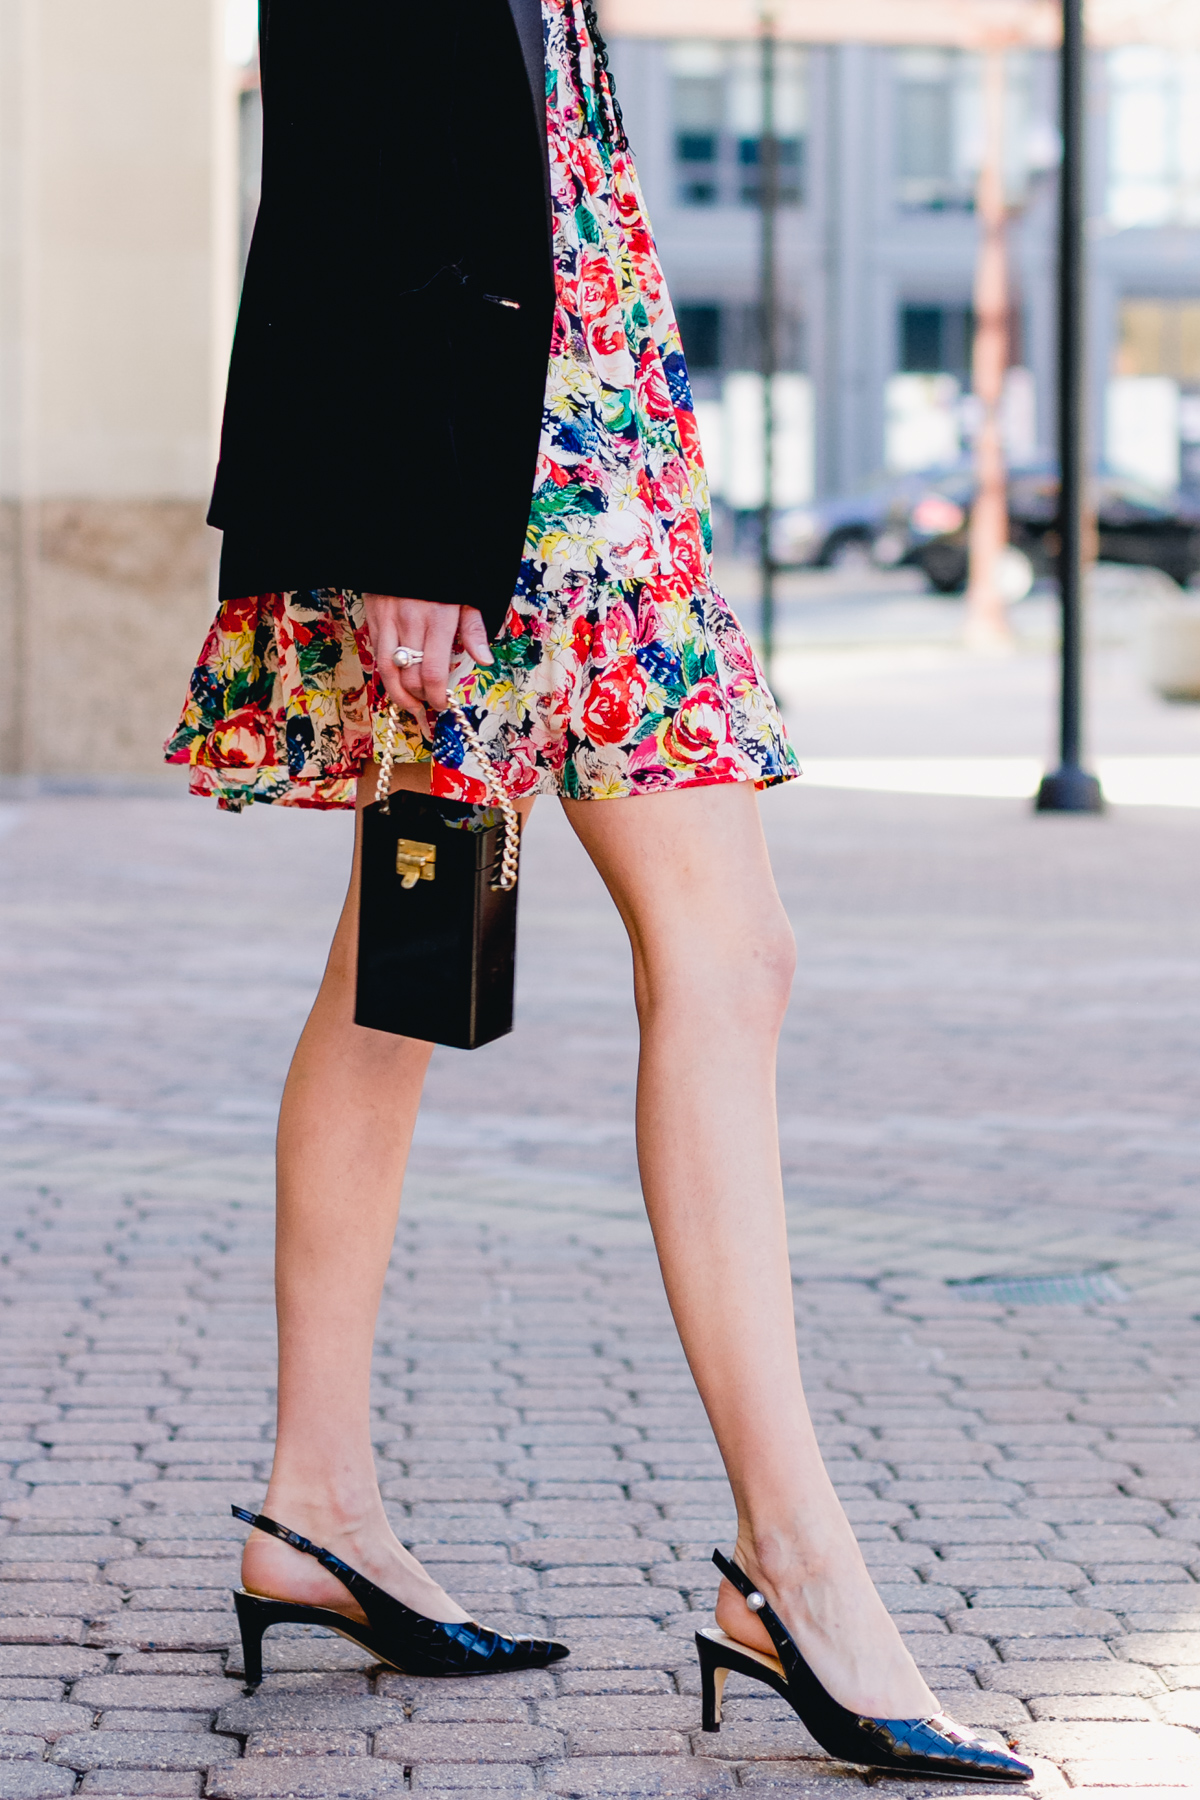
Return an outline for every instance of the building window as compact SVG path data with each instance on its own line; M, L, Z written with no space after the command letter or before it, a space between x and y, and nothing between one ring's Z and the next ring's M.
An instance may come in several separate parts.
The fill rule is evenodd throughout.
M983 149L982 62L980 56L954 50L915 49L894 52L897 200L904 209L972 211ZM1059 152L1055 130L1049 119L1035 117L1032 101L1032 66L1028 54L1010 51L1005 58L1004 182L1007 200L1015 206L1026 200L1030 179L1054 166Z
M702 378L737 370L754 370L762 367L762 310L753 303L720 303L704 300L691 300L679 303L676 312L687 363L692 376ZM806 367L805 320L798 305L783 303L777 319L777 366L784 372L798 372Z
M979 59L954 50L922 49L895 52L896 164L900 205L928 210L969 209L973 206L975 180L972 100L978 113Z
M1127 299L1121 304L1114 373L1128 377L1168 376L1184 385L1200 388L1200 300L1182 299Z
M1129 298L1120 307L1118 336L1106 396L1105 421L1105 457L1111 467L1161 488L1200 483L1200 301L1180 298Z
M678 307L678 321L686 359L690 371L695 374L715 371L721 368L721 307L715 304L685 304Z
M1108 52L1109 118L1108 217L1118 228L1198 225L1200 216L1200 52L1131 45Z
M967 386L971 362L973 334L973 310L967 305L907 304L900 311L900 370L905 373L930 374L951 373Z
M681 42L671 49L673 149L677 200L684 206L758 205L761 187L763 108L761 47L756 43ZM779 45L776 54L775 132L778 146L779 199L784 206L803 204L808 94L806 52L794 45Z

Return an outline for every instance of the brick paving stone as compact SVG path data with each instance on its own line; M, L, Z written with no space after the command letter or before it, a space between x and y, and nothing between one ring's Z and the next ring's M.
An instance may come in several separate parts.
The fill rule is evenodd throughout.
M236 1622L226 1607L213 1611L187 1612L129 1607L116 1616L107 1616L91 1628L91 1641L108 1649L140 1648L146 1650L224 1648L236 1633Z
M234 1763L225 1763L210 1774L206 1790L209 1800L375 1800L376 1796L402 1795L408 1788L404 1769L369 1758L281 1758L249 1757Z
M1098 1637L1071 1638L1067 1637L1021 1637L997 1639L997 1648L1004 1661L1011 1663L1032 1660L1065 1661L1087 1661L1107 1659L1114 1653L1106 1640Z
M288 1757L303 1756L357 1756L370 1754L370 1742L367 1734L344 1730L314 1731L292 1730L250 1732L245 1742L245 1755L250 1756Z
M115 1672L123 1676L142 1675L196 1676L216 1675L222 1672L225 1660L219 1654L208 1652L180 1652L168 1651L154 1652L122 1651L117 1654Z
M1127 1563L1105 1563L1093 1562L1087 1565L1091 1579L1099 1586L1107 1586L1124 1584L1141 1586L1144 1590L1167 1586L1183 1585L1189 1578L1189 1569L1180 1564L1163 1560L1149 1560Z
M486 1763L521 1762L551 1757L562 1753L563 1739L560 1732L544 1727L504 1724L492 1726L456 1723L445 1726L415 1722L385 1726L375 1734L375 1755L406 1763L451 1761L456 1762L476 1761Z
M173 1772L92 1770L85 1775L79 1791L86 1795L106 1795L115 1800L186 1800L202 1793L203 1777L199 1772Z
M0 1676L56 1676L69 1679L94 1671L103 1671L107 1665L107 1658L102 1651L74 1647L0 1646Z
M1200 1732L1200 1692L1183 1690L1173 1692L1157 1701L1157 1716L1169 1724L1185 1726Z
M858 1779L840 1766L806 1760L802 1762L776 1762L748 1766L739 1772L739 1788L788 1796L788 1800L833 1800L836 1794L857 1791L848 1784ZM950 1788L948 1793L953 1794L957 1790Z
M685 1755L689 1748L688 1740L682 1733L634 1726L615 1726L611 1728L578 1727L567 1731L566 1747L568 1755L585 1757Z
M80 1643L85 1636L86 1628L83 1618L63 1619L41 1615L33 1617L9 1615L0 1619L0 1643L13 1645L20 1644L68 1645Z
M238 1746L229 1739L206 1733L198 1743L198 1734L192 1732L115 1730L70 1734L59 1738L50 1753L50 1760L60 1765L82 1771L94 1768L186 1770L230 1760L238 1755Z
M1012 1694L1025 1701L1040 1695L1124 1695L1157 1696L1166 1691L1159 1672L1130 1664L1098 1659L1073 1662L1028 1660L981 1667L979 1671L980 1684L986 1689Z
M660 1696L626 1697L617 1702L607 1697L565 1697L539 1703L538 1718L541 1723L564 1729L627 1726L631 1728L693 1730L699 1725L699 1711L694 1699L686 1695L665 1695Z
M239 1580L238 1562L236 1558L194 1556L186 1558L144 1554L136 1559L114 1560L105 1564L104 1577L106 1582L131 1589L183 1587L187 1588L210 1587L225 1590L237 1585Z
M697 1767L692 1761L670 1757L590 1758L580 1757L550 1768L543 1779L546 1790L567 1800L595 1800L614 1795L628 1796L630 1800L659 1795L695 1796L699 1800L710 1794L725 1794L735 1787L734 1773L709 1760Z
M123 1603L122 1595L96 1583L7 1580L0 1583L0 1619L18 1618L22 1616L101 1617L107 1611L119 1610Z
M738 1762L780 1758L789 1759L812 1747L812 1740L794 1716L791 1720L724 1723L719 1733L702 1735L693 1728L693 1748L699 1754L724 1761Z
M512 1764L502 1765L452 1764L441 1763L427 1766L414 1766L411 1772L411 1788L427 1795L460 1795L464 1792L481 1792L491 1795L523 1795L535 1788L536 1778L534 1769Z
M1200 1665L1200 1633L1179 1630L1153 1633L1135 1632L1113 1645L1116 1653L1129 1661L1157 1667L1168 1666Z
M294 1693L260 1693L232 1700L222 1707L217 1718L217 1730L238 1734L269 1729L342 1729L372 1731L404 1721L407 1707L400 1700L377 1697L352 1698L319 1685Z
M46 1742L41 1736L35 1736L29 1733L13 1732L0 1736L0 1762L10 1761L14 1762L40 1760L44 1754Z
M608 1670L567 1670L557 1676L557 1687L564 1696L621 1695L653 1695L674 1693L670 1678L665 1671L648 1669Z
M1028 1710L1035 1720L1071 1720L1115 1721L1128 1720L1186 1724L1187 1719L1170 1717L1168 1713L1173 1697L1167 1695L1155 1703L1128 1695L1086 1696L1059 1695L1050 1696L1032 1696L1028 1702Z
M386 1671L376 1677L374 1685L376 1694L409 1707L460 1700L483 1706L493 1699L501 1701L553 1699L558 1689L556 1675L549 1670L525 1670L509 1673L468 1677L422 1678ZM261 1692L266 1693L269 1685L265 1683Z
M180 1587L158 1588L143 1586L131 1586L126 1589L125 1615L141 1611L168 1612L181 1617L190 1617L199 1612L229 1612L233 1610L232 1596L228 1586L223 1584L219 1587L206 1587L190 1589Z
M938 1575L968 1596L986 1590L1044 1588L1074 1589L1085 1586L1087 1578L1078 1565L1045 1557L1029 1556L1019 1551L1010 1558L985 1559L951 1549L937 1565Z
M1048 1612L1046 1608L986 1607L975 1605L968 1610L948 1613L948 1623L952 1631L975 1634L994 1641L1028 1637L1047 1639L1119 1636L1122 1629L1115 1615L1076 1607L1063 1606Z
M65 1703L59 1700L30 1699L0 1699L0 1733L25 1732L52 1741L64 1733L91 1728L95 1709L81 1703Z
M143 1709L108 1708L102 1712L97 1722L99 1729L136 1731L155 1730L190 1731L198 1730L206 1732L212 1727L214 1708L203 1711L150 1711Z
M522 1724L530 1722L529 1704L512 1694L494 1693L476 1698L468 1695L443 1698L435 1694L413 1702L410 1717L421 1724L470 1723Z
M3 1773L5 1800L56 1800L73 1792L76 1784L74 1773L70 1770L39 1763L6 1764Z
M1135 1761L1114 1763L1110 1758L1094 1762L1086 1760L1065 1764L1071 1780L1072 1791L1082 1791L1102 1796L1104 1800L1143 1800L1147 1793L1169 1792L1194 1792L1194 1778L1186 1765L1153 1764L1148 1767Z

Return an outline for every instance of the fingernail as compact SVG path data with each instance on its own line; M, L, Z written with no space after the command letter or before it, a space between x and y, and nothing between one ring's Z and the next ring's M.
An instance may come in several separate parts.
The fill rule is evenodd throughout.
M490 650L484 650L482 653L476 656L476 661L488 667L494 663L494 657Z

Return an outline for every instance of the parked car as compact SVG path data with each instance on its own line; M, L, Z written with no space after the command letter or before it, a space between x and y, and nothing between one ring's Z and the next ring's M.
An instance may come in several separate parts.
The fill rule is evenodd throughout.
M1183 491L1161 492L1126 476L1102 472L1093 483L1100 561L1156 567L1184 588L1200 569L1200 496ZM1059 546L1057 469L1013 470L1008 483L1010 543L1027 557L1035 575L1054 575ZM958 592L967 584L969 499L960 522L946 531L921 541L923 534L915 532L907 560L923 568L933 586L943 592Z
M942 473L882 479L854 497L782 515L778 534L780 559L794 566L835 566L853 556L881 567L917 566L939 593L961 592L967 582L969 513L975 489L974 470L959 468ZM1100 560L1157 567L1183 587L1200 571L1200 492L1160 492L1130 478L1106 472L1094 484ZM1010 470L1008 490L1011 547L1026 560L1031 578L1054 573L1058 547L1058 474L1053 464Z
M782 565L797 567L898 566L909 548L908 521L914 508L932 491L932 483L952 484L960 474L970 486L970 471L943 471L936 474L879 475L851 495L832 498L785 511L777 518L774 536L776 557Z

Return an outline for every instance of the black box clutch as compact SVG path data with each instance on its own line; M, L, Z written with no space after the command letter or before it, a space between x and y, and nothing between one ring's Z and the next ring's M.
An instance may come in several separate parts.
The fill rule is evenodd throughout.
M469 1050L512 1030L517 904L518 821L510 800L497 786L503 813L405 790L388 795L393 731L389 733L379 782L383 797L363 810L357 982L355 1022L364 1027Z

